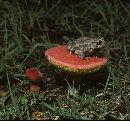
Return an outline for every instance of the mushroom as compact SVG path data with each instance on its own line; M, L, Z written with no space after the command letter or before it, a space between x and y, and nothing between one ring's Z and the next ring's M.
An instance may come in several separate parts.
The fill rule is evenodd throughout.
M33 92L39 92L41 89L41 83L42 79L41 81L42 77L42 73L36 68L28 68L30 69L26 69L26 74L27 76L30 80L30 91Z
M73 79L74 81L75 79L75 84L78 83L77 85L78 87L80 83L81 84L86 87L85 85L89 86L88 87L88 88L94 86L97 88L101 80L102 79L106 78L106 74L104 74L104 72L107 73L102 69L106 66L108 62L108 59L104 57L91 57L83 59L82 59L75 55L70 53L66 45L60 45L60 46L49 48L49 49L45 51L45 55L51 64L58 68L62 69L63 71L67 72L67 79L71 84ZM102 85L100 85L100 88L102 88ZM66 77L66 74L64 73L61 75L65 74ZM85 80L87 79L88 81ZM103 70L103 73L102 71ZM90 80L92 81L89 81ZM83 82L84 81L86 82ZM94 83L93 82L94 80ZM104 81L103 82L104 84Z
M66 70L66 71L78 74L85 74L97 71L103 68L107 64L108 60L109 59L102 57L104 58L98 57L91 57L84 59L82 59L77 56L73 54L70 54L69 50L68 50L66 45L59 45L61 46L53 47L49 49L45 52L45 55L49 61L51 63L59 68L63 69L61 70Z

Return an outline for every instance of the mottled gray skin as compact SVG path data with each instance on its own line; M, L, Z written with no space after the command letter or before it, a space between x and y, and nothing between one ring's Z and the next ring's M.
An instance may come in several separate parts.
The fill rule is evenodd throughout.
M85 37L81 37L73 41L69 41L68 44L68 48L71 54L72 53L73 53L80 57L82 59L86 57L93 56L101 50L104 45L105 42L103 37L93 38Z

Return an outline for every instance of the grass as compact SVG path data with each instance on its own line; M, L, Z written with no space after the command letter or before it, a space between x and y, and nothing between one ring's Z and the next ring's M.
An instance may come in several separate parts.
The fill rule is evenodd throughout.
M130 11L129 2L121 0L116 0L112 1L104 0L100 2L96 0L91 1L91 0L79 2L77 1L62 1L60 0L48 2L47 0L43 1L37 0L20 2L19 0L6 1L0 0L0 11L1 15L0 20L0 89L0 120L19 119L28 119L26 120L35 119L61 119L75 119L88 120L101 119L99 120L116 119L121 120L130 119L130 106L129 102L130 98L130 75L129 77L130 69L130 52L129 54L130 46L130 29L129 25L130 15ZM81 36L104 36L106 43L105 48L103 48L104 56L109 58L109 62L106 68L108 76L103 79L99 78L102 83L103 88L91 87L92 83L90 78L90 85L83 86L83 83L78 84L73 80L76 78L71 78L62 73L58 70L50 66L44 55L45 50L51 47L67 43L67 40L62 39L66 36L68 38L75 38ZM43 80L47 82L44 89L39 93L34 93L29 91L29 80L25 75L25 70L31 67L36 67L40 69L44 75ZM81 81L86 81L87 77L86 77ZM85 91L81 92L82 88ZM59 84L58 81L63 82Z

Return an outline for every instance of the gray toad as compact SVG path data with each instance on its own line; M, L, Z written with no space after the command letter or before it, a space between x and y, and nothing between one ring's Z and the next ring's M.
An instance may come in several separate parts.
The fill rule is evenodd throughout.
M81 37L75 40L71 41L68 42L68 48L71 54L72 53L73 53L80 57L82 59L86 57L94 56L99 53L101 49L104 45L105 42L103 37L93 38L85 37Z

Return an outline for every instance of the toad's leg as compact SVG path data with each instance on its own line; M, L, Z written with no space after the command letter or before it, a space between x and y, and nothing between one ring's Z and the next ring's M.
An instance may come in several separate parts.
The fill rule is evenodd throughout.
M81 59L84 59L85 55L84 51L83 53L82 51L79 56Z
M87 51L85 55L88 57L94 56L94 52L93 49L89 49L91 50Z

